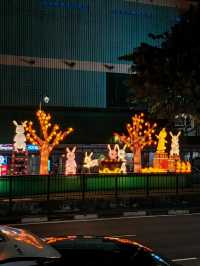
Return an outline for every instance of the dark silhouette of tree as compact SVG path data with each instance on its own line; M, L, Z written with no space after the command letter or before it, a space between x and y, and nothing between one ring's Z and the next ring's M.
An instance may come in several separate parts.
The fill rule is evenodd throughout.
M132 73L130 81L130 89L131 93L129 105L134 107L136 103L143 103L147 106L150 113L158 118L166 118L172 121L177 115L184 114L192 115L199 122L200 114L200 39L199 35L200 29L200 4L197 5L192 5L185 13L181 15L178 23L171 27L170 31L157 35L150 33L148 37L155 39L162 39L161 45L160 47L156 47L143 43L131 53L120 57L120 59L132 61Z

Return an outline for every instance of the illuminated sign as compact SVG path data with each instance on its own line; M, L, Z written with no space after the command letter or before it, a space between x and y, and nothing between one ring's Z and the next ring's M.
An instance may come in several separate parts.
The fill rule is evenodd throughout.
M0 151L12 151L13 149L13 144L0 144ZM28 144L26 147L28 151L38 151L39 149L40 148L36 145Z
M7 163L7 156L0 155L0 165L8 164Z
M6 165L7 161L7 157L5 157L1 155L0 156L0 176L8 174L7 173L7 163Z
M0 155L0 164L3 164L4 162L4 156Z
M28 144L27 146L27 150L30 151L38 151L39 149L40 148L36 145Z
M3 151L9 151L13 149L13 145L11 144L0 144L0 150Z
M0 163L0 176L7 175L8 170L8 166L6 165L1 165Z

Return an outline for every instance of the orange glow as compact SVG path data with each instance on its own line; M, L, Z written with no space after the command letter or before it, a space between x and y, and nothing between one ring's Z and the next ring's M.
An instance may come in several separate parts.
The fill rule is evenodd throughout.
M164 128L158 133L160 134L155 136L158 138L157 152L165 152L166 148L166 146L167 140L166 142L167 133L165 128Z
M137 245L139 247L145 248L144 249L149 251L152 252L153 250L147 247L142 245L137 242L127 239L120 238L114 237L105 237L103 238L111 241L116 241L120 243L125 244Z
M103 174L108 173L112 173L110 174L114 173L113 174L119 173L123 173L122 172L121 168L116 168L113 170L112 170L108 168L103 168L105 169L99 170L99 173L105 173Z
M147 146L151 145L155 143L152 138L153 135L155 131L156 124L150 125L150 123L149 122L145 122L143 113L139 114L141 115L134 115L132 118L132 126L131 124L127 124L127 126L128 136L123 135L125 134L120 135L117 133L114 134L118 139L129 147L133 153L134 154L133 159L134 168L134 172L138 173L141 172L141 153L144 147Z
M48 174L48 159L51 152L52 152L56 145L57 145L72 132L73 132L73 128L69 128L65 131L61 132L59 125L55 124L53 127L51 123L50 122L51 118L51 114L47 114L42 110L38 110L36 114L37 117L39 122L42 133L42 137L38 136L35 131L32 127L33 124L32 121L26 124L25 131L26 129L26 139L32 143L38 146L40 150L40 175L44 175ZM48 131L51 130L51 132Z
M171 145L170 154L169 156L167 152L165 152L167 140L166 142L167 132L164 127L157 136L158 140L158 144L156 152L154 156L153 163L153 167L141 169L143 173L169 172L184 173L190 173L191 171L191 166L190 162L186 161L182 161L180 160L179 151L179 137L181 133L179 131L177 135L173 135L171 131L170 133L171 139Z
M55 242L66 240L74 240L78 237L76 236L69 236L63 237L65 236L61 237L49 237L45 238L45 242L48 244L57 243Z
M15 238L13 239L24 242L27 244L32 245L39 249L42 249L43 247L42 243L40 243L38 239L32 235L28 233L22 229L18 229L18 232L16 232L13 230L9 230L3 229L2 232L4 234L11 238Z
M168 171L165 169L158 168L154 167L150 167L148 168L142 168L142 173L164 173Z

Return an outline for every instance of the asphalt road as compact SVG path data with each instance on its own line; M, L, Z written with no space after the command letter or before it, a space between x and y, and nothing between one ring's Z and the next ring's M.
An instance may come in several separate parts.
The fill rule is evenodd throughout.
M20 225L17 227L22 227L31 231L42 237L53 235L61 235L65 234L72 235L82 234L87 235L104 235L124 237L135 240L154 249L156 251L174 260L176 260L184 266L195 266L200 265L200 214L194 214L192 215L166 216L138 217L116 218L73 221L53 222L37 224Z

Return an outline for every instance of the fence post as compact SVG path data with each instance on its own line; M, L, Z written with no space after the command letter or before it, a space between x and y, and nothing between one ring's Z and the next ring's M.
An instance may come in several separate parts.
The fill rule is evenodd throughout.
M81 189L82 191L81 190L82 194L82 200L84 201L85 200L85 196L86 184L86 176L84 173L81 177L80 175L81 181L80 179L82 186L81 184Z
M12 177L14 176L11 175L7 178L9 178L9 212L11 215L12 211Z
M147 174L146 177L146 195L149 196L149 174Z
M116 201L118 197L118 177L119 176L115 175L115 197Z
M50 197L50 175L48 175L47 178L47 201L49 201Z
M179 190L178 185L179 187L179 183L178 176L180 175L176 174L176 196L178 194Z

